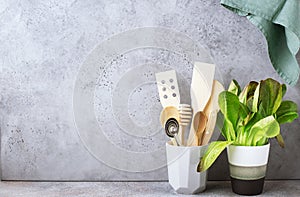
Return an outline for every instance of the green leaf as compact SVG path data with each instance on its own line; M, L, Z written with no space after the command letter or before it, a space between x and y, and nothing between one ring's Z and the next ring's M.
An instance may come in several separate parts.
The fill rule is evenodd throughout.
M238 97L234 94L228 91L224 91L219 94L219 98L218 101L220 109L224 116L225 121L224 122L225 132L222 133L226 134L223 136L228 140L234 140L235 138L235 131L239 117L240 107L240 103ZM233 135L234 133L234 137Z
M222 130L222 134L226 140L231 141L231 140L235 140L236 136L236 134L234 126L229 120L225 118L224 121L223 127Z
M263 118L261 114L257 112L258 113L253 113L251 114L247 123L245 126L245 131L247 132L251 129L253 125Z
M298 118L298 113L296 112L291 112L287 113L281 116L276 118L278 123L281 124L294 122L293 121Z
M267 144L268 140L268 138L264 137L263 137L254 145L257 146L261 146Z
M217 115L216 126L220 131L222 130L224 123L224 115L219 111Z
M297 108L297 104L291 101L282 101L281 105L280 106L276 112L276 119L280 125L281 124L282 124L291 122L297 118L298 118Z
M276 137L280 146L284 146L284 142L282 137L280 134L280 124L291 122L299 117L297 109L297 104L291 101L282 101L282 98L285 94L287 89L286 85L280 83L273 79L269 78L261 81L259 83L252 81L242 91L239 85L234 79L231 83L228 90L221 93L218 101L220 110L224 117L223 122L222 135L229 141L233 141L234 144L252 146L262 145L268 142L269 138Z
M247 106L249 110L252 110L253 106L254 96L250 96L252 97L249 97L246 103Z
M252 145L254 145L255 146L259 140L264 137L267 138L271 138L276 136L280 133L280 129L279 124L272 115L269 116L264 118L255 123L252 127L249 132L249 138L246 140L250 140Z
M259 93L259 109L258 109L264 117L266 117L275 113L279 107L281 103L282 99L282 85L278 82L273 79L269 78L265 80L263 80L260 82Z
M259 101L260 88L260 84L259 84L256 89L254 93L252 106L252 110L251 110L252 112L256 112L258 111Z
M249 112L249 110L247 106L245 104L241 103L240 102L239 116L240 117L243 119L244 119L248 116Z
M287 90L287 88L285 84L282 84L282 96L283 98Z
M244 146L247 145L247 140L246 142L247 138L247 133L245 131L245 127L242 126L238 128L237 137L235 141L234 140L234 145L240 145Z
M233 125L236 125L238 118L240 106L240 103L238 97L234 94L230 92L226 91L224 91L219 94L219 96L218 103L221 111L223 114L225 119L229 120Z
M292 101L282 101L280 106L276 112L276 115L279 116L286 114L284 113L293 112L297 112L298 108L297 110L297 104Z
M232 80L229 86L228 91L238 96L240 94L241 90L241 89L237 81L236 80Z
M285 145L283 138L281 134L278 134L276 137L278 143L283 149Z
M251 81L243 90L240 94L239 97L240 102L246 105L249 98L255 95L254 94L254 93L258 85L258 83L254 81Z
M232 141L215 141L211 143L210 144L204 155L200 161L200 163L198 166L198 172L202 172L206 170L211 166L221 153L228 145L232 144Z

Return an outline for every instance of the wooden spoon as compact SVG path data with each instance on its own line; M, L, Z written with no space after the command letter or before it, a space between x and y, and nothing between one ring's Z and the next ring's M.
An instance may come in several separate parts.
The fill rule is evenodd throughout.
M197 146L201 145L201 141L204 131L206 127L207 121L207 117L204 112L200 111L196 113L194 118L194 122L193 126L195 131L196 131L196 135L192 144L193 146Z

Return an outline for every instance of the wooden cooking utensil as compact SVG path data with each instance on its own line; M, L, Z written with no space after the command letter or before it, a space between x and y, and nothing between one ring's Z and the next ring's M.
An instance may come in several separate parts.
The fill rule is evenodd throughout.
M196 136L194 138L194 142L193 140L192 146L197 146L201 145L201 141L207 122L207 116L203 113L205 112L200 111L196 113L194 118L194 122L193 126L196 132Z
M219 81L215 80L213 82L212 93L208 102L206 106L205 107L204 112L208 119L207 125L203 136L201 141L201 145L207 145L213 133L215 126L217 118L217 114L220 109L219 108L218 101L218 97L221 92L225 90L223 86Z
M180 115L179 111L176 107L172 106L171 106L164 108L161 113L160 116L161 125L164 127L167 120L171 118L173 118L177 120L179 123L180 121Z
M209 114L205 130L202 136L201 143L201 145L205 145L209 143L210 140L214 130L217 118L217 115L219 110L215 110L213 111Z
M199 124L194 120L195 118L196 113L204 110L205 106L209 99L211 94L212 85L214 76L215 69L215 65L213 64L204 63L200 62L195 62L193 72L191 87L190 94L191 92L191 102L192 108L194 112L192 120L192 125ZM197 144L196 147L199 143L196 142L198 142L197 135L198 128L193 126L191 126L187 145L193 145Z

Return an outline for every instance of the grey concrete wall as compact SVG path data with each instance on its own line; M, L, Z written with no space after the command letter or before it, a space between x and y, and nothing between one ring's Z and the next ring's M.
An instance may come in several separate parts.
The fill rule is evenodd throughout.
M245 19L234 14L220 6L218 0L182 1L161 0L157 1L116 1L112 0L36 1L7 0L0 3L0 76L1 152L2 180L166 180L167 174L165 163L164 145L167 139L159 126L158 115L161 109L154 81L154 72L173 68L177 70L184 102L189 102L188 90L192 69L191 58L184 55L186 47L180 44L192 41L208 49L217 67L216 78L223 82L226 87L233 77L243 85L249 81L272 77L281 81L269 61L265 40L261 33ZM282 126L282 134L286 142L286 148L282 149L272 140L267 179L300 179L300 154L298 150L300 122L298 118L294 123ZM160 32L152 32L150 39L156 45L168 42L167 49L157 47L136 48L123 54L118 54L107 62L100 62L93 51L114 51L99 48L104 41L123 32L141 27L159 27L168 28L170 34L151 37ZM228 168L225 155L222 155L210 171L210 179L228 179ZM294 100L300 105L300 82L294 87L288 87L286 98ZM93 76L95 80L83 87L76 88L80 74L88 79ZM93 97L85 98L75 96L76 89L83 92L93 90ZM91 57L95 72L83 69L84 62ZM78 102L79 97L84 104L89 98L91 106L80 105L74 108L74 100ZM110 146L102 148L105 143L103 136L111 142ZM128 47L135 43L134 37L129 39ZM85 112L94 114L93 123ZM132 133L146 130L144 136ZM81 121L85 121L86 130L80 127ZM127 43L121 43L117 48L121 46L126 47ZM183 53L166 50L173 49ZM116 152L117 147L122 151Z

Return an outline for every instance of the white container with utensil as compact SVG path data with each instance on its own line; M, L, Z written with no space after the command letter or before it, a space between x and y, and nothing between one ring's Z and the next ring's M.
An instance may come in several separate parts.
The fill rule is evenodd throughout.
M166 145L168 172L169 183L177 193L186 194L193 194L198 193L204 191L206 187L207 177L207 171L201 172L197 172L197 169L200 159L204 154L208 146L209 145L201 146L176 146L172 145L172 142L167 142Z

